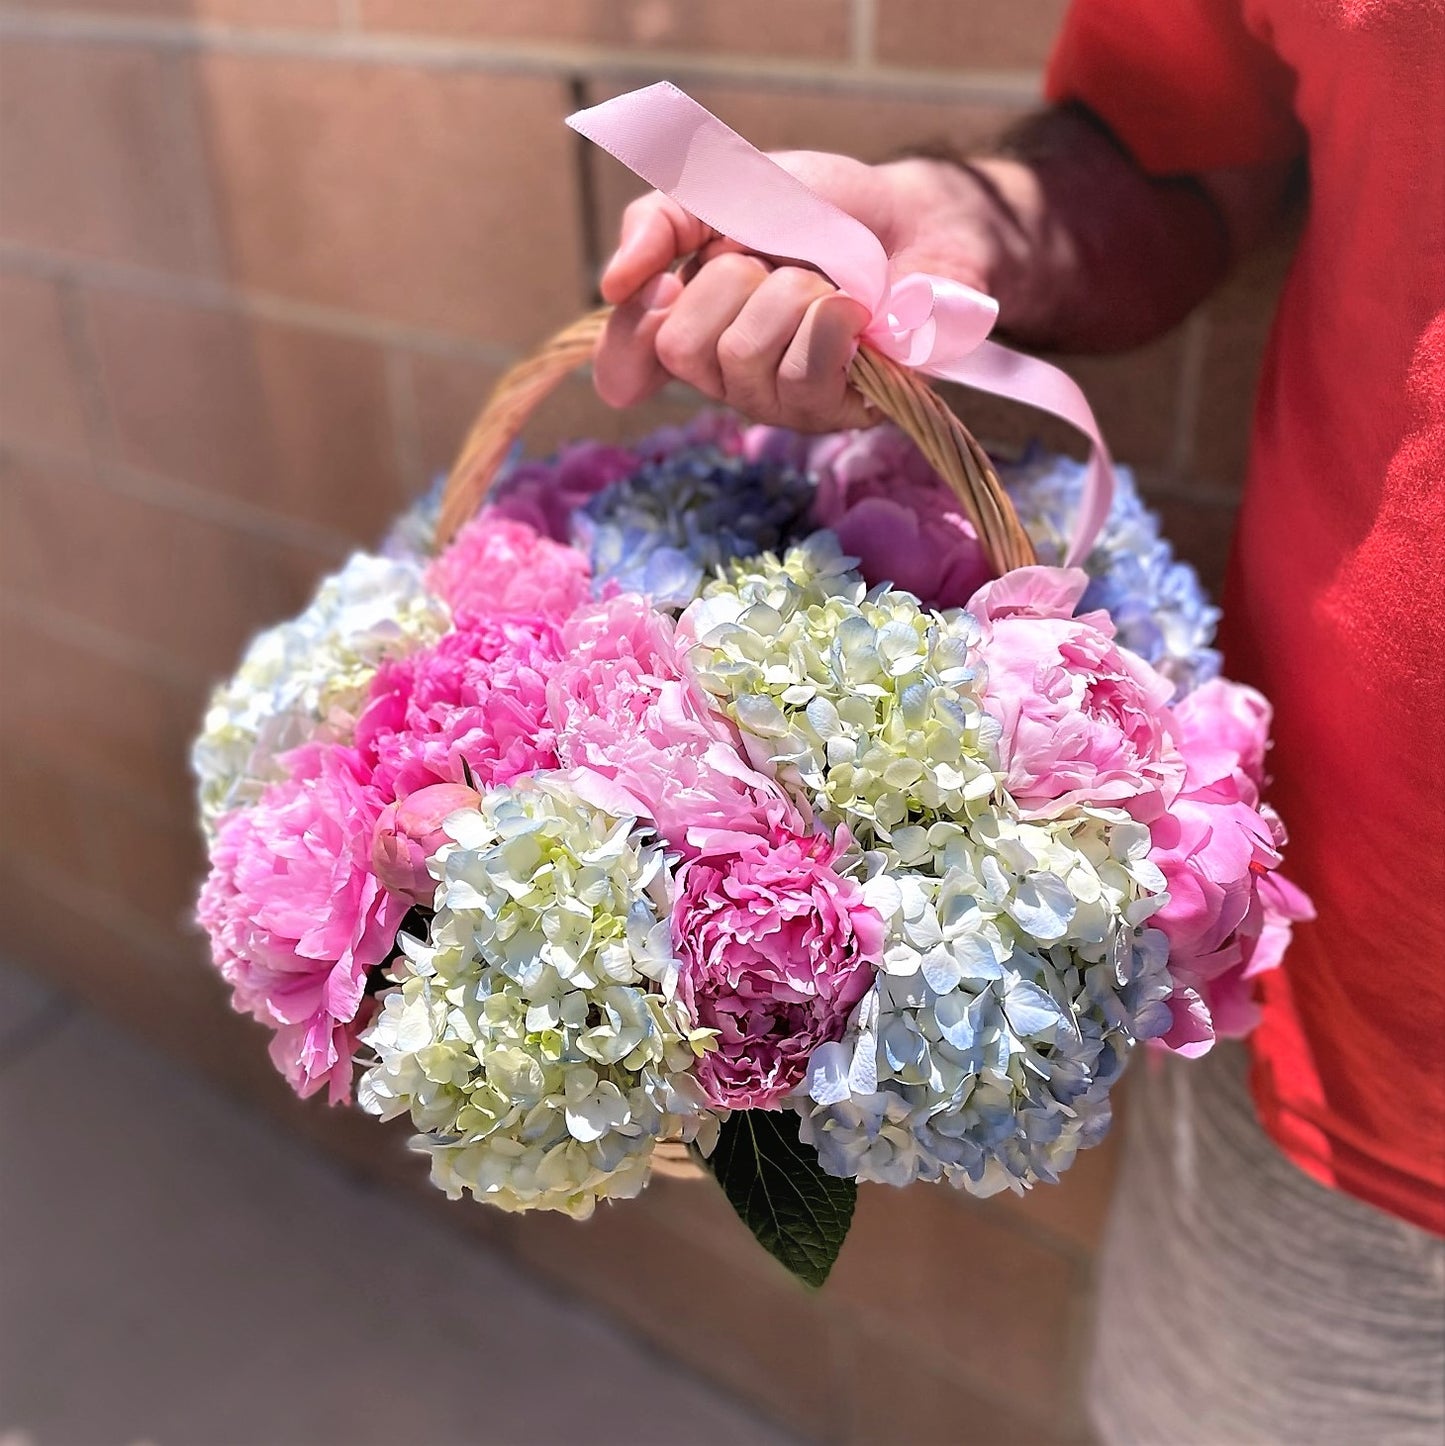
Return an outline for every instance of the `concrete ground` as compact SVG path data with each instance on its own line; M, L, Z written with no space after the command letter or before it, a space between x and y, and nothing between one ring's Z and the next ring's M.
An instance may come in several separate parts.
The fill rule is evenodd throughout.
M704 1383L655 1355L587 1309L553 1295L472 1240L355 1181L96 1017L51 995L26 975L0 967L0 1446L462 1446L553 1446L562 1443L703 1446L783 1446L783 1435Z

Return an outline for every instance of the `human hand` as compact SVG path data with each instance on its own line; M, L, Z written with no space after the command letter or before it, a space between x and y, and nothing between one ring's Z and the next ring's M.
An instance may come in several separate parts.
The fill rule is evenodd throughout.
M647 399L673 377L761 422L810 432L870 425L879 419L846 380L858 336L870 320L865 308L811 268L750 253L713 231L664 195L654 192L633 202L624 214L619 244L601 279L602 294L615 308L594 362L595 387L604 401L623 408ZM988 196L964 172L945 163L918 160L873 167L844 156L818 152L787 152L772 159L873 230L889 254L895 273L929 270L984 289L997 221ZM686 279L669 268L690 255L699 263Z

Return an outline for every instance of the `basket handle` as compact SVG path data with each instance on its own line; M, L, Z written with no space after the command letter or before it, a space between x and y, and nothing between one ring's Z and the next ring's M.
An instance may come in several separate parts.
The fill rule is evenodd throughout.
M896 423L913 441L957 497L996 573L1036 563L1036 553L985 451L920 375L862 344L849 367L848 381L884 415ZM444 546L480 507L502 463L532 412L568 374L591 360L611 312L605 308L586 315L557 334L501 378L468 435L446 482L437 531L438 546Z

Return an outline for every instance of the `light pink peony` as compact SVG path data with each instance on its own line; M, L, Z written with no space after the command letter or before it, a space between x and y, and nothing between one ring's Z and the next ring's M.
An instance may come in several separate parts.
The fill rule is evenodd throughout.
M222 820L211 853L211 871L199 899L199 919L210 937L214 963L233 990L233 1006L275 1029L271 1058L299 1094L307 1096L327 1085L333 1104L350 1098L353 1054L365 1017L367 972L388 958L410 901L387 891L370 868L370 847L379 807L365 783L366 771L353 748L315 743L290 755L291 777L270 786L254 806L233 811Z
M1104 612L1073 616L1089 580L1081 570L1028 566L981 587L967 605L982 626L981 654L987 673L983 706L1001 724L1000 757L1009 791L1029 815L1050 816L1077 805L1121 806L1144 822L1158 816L1178 791L1185 774L1168 705L1174 686L1115 640L1113 624Z
M1259 806L1259 787L1270 722L1269 704L1256 691L1218 679L1185 696L1175 710L1187 772L1185 789L1151 825L1151 859L1164 872L1170 900L1151 920L1170 940L1169 966L1177 985L1170 1003L1175 1023L1158 1043L1188 1056L1206 1053L1216 1038L1247 1034L1257 1020L1254 979L1279 964L1293 923L1314 916L1306 895L1278 875L1284 832L1272 810Z
M668 845L688 851L691 830L710 828L759 829L760 807L779 797L774 784L748 768L729 723L713 707L680 660L672 621L635 594L623 594L584 606L563 626L565 655L548 684L548 712L560 767L587 770L595 781L578 784L585 796L598 805L650 819ZM612 789L600 789L595 780L606 781Z
M416 904L430 905L434 899L437 882L427 870L427 862L449 840L441 825L451 814L477 806L481 795L463 784L441 783L421 788L400 802L390 803L381 813L374 831L371 856L373 870L386 888Z
M818 481L812 517L817 525L835 531L844 552L859 558L859 569L870 585L888 581L937 608L961 607L993 574L971 523L964 516L955 497L906 436L891 426L871 430L833 434L815 442L808 455L808 468Z
M554 622L541 617L480 618L460 616L456 628L431 647L385 665L373 681L368 702L356 724L355 740L382 802L398 801L433 783L473 783L480 788L507 783L520 776L558 765L546 705L546 685L562 654L561 636Z
M485 616L500 614L537 614L557 618L567 616L589 594L590 568L586 558L576 550L542 535L531 525L485 512L467 524L427 569L426 586L449 605L453 612Z
M1267 700L1255 689L1223 679L1211 679L1189 694L1175 708L1176 738L1187 763L1186 791L1197 789L1225 776L1238 774L1255 788L1252 797L1241 781L1241 795L1256 803L1264 782L1264 764L1269 742L1272 711Z
M765 838L725 834L699 838L700 855L680 869L672 918L673 949L680 962L678 996L698 1025L718 1030L717 1045L699 1061L695 1074L708 1100L718 1108L775 1108L802 1080L810 1054L818 1045L841 1039L851 1010L871 986L884 941L885 927L854 881L841 877L833 866L850 840L842 830L836 844L824 835L803 836L782 825Z

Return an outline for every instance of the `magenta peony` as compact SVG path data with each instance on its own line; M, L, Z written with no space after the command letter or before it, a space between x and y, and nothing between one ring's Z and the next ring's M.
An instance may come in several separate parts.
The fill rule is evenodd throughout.
M573 514L604 488L636 474L649 462L661 461L686 448L710 446L731 454L742 452L742 430L736 417L723 410L705 410L685 425L663 427L628 447L588 441L568 443L549 459L518 462L500 482L487 507L488 517L516 519L556 542L565 544L572 539Z
M370 868L370 845L379 807L366 785L366 770L353 748L317 743L290 754L291 777L268 787L254 806L235 810L222 820L211 853L211 871L200 896L198 917L210 937L214 963L233 990L233 1006L275 1029L271 1058L298 1093L306 1097L327 1085L332 1103L350 1099L353 1050L366 1013L363 1008L368 972L388 957L409 901L387 891Z
M383 803L400 800L429 785L443 782L475 784L479 788L505 783L536 770L556 767L557 760L546 705L546 683L563 652L558 626L543 617L480 618L461 616L455 629L431 647L385 665L377 674L355 730L355 744L372 773L374 786Z
M1001 726L1000 759L1010 794L1032 816L1052 816L1076 805L1121 806L1145 823L1159 815L1178 791L1185 774L1168 707L1174 687L1141 659L1116 643L1113 625L1104 612L1073 616L1087 584L1086 574L1078 570L1028 566L981 587L967 605L982 627L980 650L987 674L983 705Z
M379 817L373 836L371 858L373 870L384 886L414 903L430 905L434 899L437 881L428 873L427 862L449 839L441 826L451 814L476 807L481 795L463 784L441 783L421 788L401 801L388 804Z
M1284 834L1273 812L1258 802L1270 721L1270 707L1257 691L1217 679L1186 696L1175 709L1187 772L1184 790L1151 825L1151 860L1162 869L1170 900L1151 920L1170 940L1169 968L1177 983L1171 1003L1174 1023L1159 1043L1187 1056L1206 1053L1216 1038L1246 1034L1256 1023L1255 979L1280 963L1292 923L1314 916L1306 895L1278 875Z
M594 442L578 442L562 447L552 459L518 463L501 482L487 508L487 517L517 520L561 545L570 540L572 514L603 488L637 472L641 459L633 450Z
M562 628L564 659L554 672L548 687L549 716L560 767L585 770L612 785L611 791L583 783L580 790L596 805L650 819L668 845L688 851L691 831L702 828L758 828L764 804L779 797L775 785L752 770L743 759L730 724L712 708L706 694L687 673L676 647L673 622L635 594L626 593L582 607Z
M993 574L971 523L963 515L956 499L906 436L890 426L867 431L834 434L815 442L808 455L808 468L818 481L812 516L817 525L834 531L844 552L857 558L860 572L871 586L887 581L937 608L961 607Z
M842 1038L850 1012L871 986L886 933L880 916L864 902L860 887L833 867L850 840L842 830L836 844L823 835L804 836L780 825L767 838L721 833L714 838L699 837L700 854L680 870L672 916L673 949L680 962L678 996L699 1026L718 1030L717 1045L698 1062L697 1078L708 1101L721 1109L775 1108L802 1080L810 1054L818 1045Z
M461 529L451 544L429 565L425 580L428 588L447 603L453 612L473 615L536 614L562 619L589 594L590 570L586 557L574 549L542 535L530 524L484 512Z

